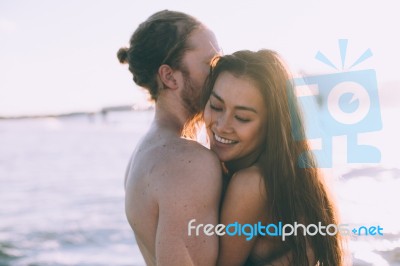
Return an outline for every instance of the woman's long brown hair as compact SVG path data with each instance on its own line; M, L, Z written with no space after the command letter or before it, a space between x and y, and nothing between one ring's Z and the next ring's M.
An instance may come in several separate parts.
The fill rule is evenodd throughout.
M324 226L338 223L334 206L326 188L305 136L305 131L293 86L290 81L290 76L283 62L275 52L268 50L261 50L257 52L245 51L239 51L232 54L220 57L213 67L206 83L202 100L202 106L205 107L217 78L219 74L226 71L236 76L249 78L257 84L266 104L267 112L267 132L265 136L265 147L259 159L259 164L262 168L267 194L267 200L272 209L275 223L280 221L284 224L292 224L296 222L307 225L320 223ZM292 265L309 265L307 254L307 244L312 248L316 260L321 265L332 265L337 266L343 264L343 256L340 235L324 235L305 236L301 233L296 236L290 236L285 242L292 252Z

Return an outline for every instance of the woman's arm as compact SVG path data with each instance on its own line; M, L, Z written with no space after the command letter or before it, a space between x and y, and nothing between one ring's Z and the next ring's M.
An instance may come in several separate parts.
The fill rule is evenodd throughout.
M271 261L264 266L289 266L293 265L293 261L292 260L293 256L292 251L287 251L287 252ZM306 240L306 249L308 261L308 266L312 266L319 265L316 260L315 257L314 252L309 243L310 242Z
M227 188L222 206L220 222L226 226L237 223L242 226L246 224L253 225L263 221L267 210L266 205L266 195L263 181L261 176L257 170L246 169L246 170L236 173L231 179ZM218 265L227 265L231 266L244 264L248 258L257 238L249 226L240 231L246 231L240 235L231 236L226 234L220 238L220 245L219 250ZM227 228L228 232L234 232L235 227Z

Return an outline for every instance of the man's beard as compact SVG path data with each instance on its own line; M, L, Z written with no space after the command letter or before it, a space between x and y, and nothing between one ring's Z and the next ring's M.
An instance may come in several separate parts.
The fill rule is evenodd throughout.
M201 103L200 105L201 88L200 86L196 86L193 81L190 77L190 75L187 71L183 71L184 85L184 89L182 90L180 95L182 100L183 107L186 109L187 119L181 134L186 138L195 140L197 135L198 123L200 120Z
M184 89L181 91L181 95L180 95L182 99L183 105L189 116L189 119L193 118L194 116L200 112L200 100L201 88L200 86L196 86L190 76L189 72L187 71L181 71L183 72L184 84Z

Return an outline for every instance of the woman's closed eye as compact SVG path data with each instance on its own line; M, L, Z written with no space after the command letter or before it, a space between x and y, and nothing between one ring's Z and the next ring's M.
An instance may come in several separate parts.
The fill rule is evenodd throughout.
M217 106L212 104L211 102L210 104L210 108L215 111L222 111L222 107Z
M242 123L246 123L251 121L251 119L247 118L246 118L242 116L235 115L235 119ZM222 112L223 111L223 107L217 106L219 105L215 105L212 103L210 103L210 108L214 111L218 112Z
M239 121L243 123L246 123L251 121L252 120L242 117L236 115L235 118Z

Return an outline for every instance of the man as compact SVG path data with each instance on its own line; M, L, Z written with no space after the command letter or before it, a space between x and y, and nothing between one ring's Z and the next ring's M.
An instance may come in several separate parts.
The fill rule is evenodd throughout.
M218 239L216 235L208 236L201 232L198 236L188 235L188 222L195 218L197 224L218 224L218 209L222 184L219 160L213 153L199 144L181 137L185 126L199 110L199 105L201 90L209 71L211 61L216 54L218 45L213 33L193 17L182 13L165 10L154 14L139 26L131 38L129 48L121 48L118 54L119 61L128 63L135 83L147 89L155 102L155 117L150 128L135 150L130 161L125 178L126 200L126 214L147 265L215 265L218 254Z

